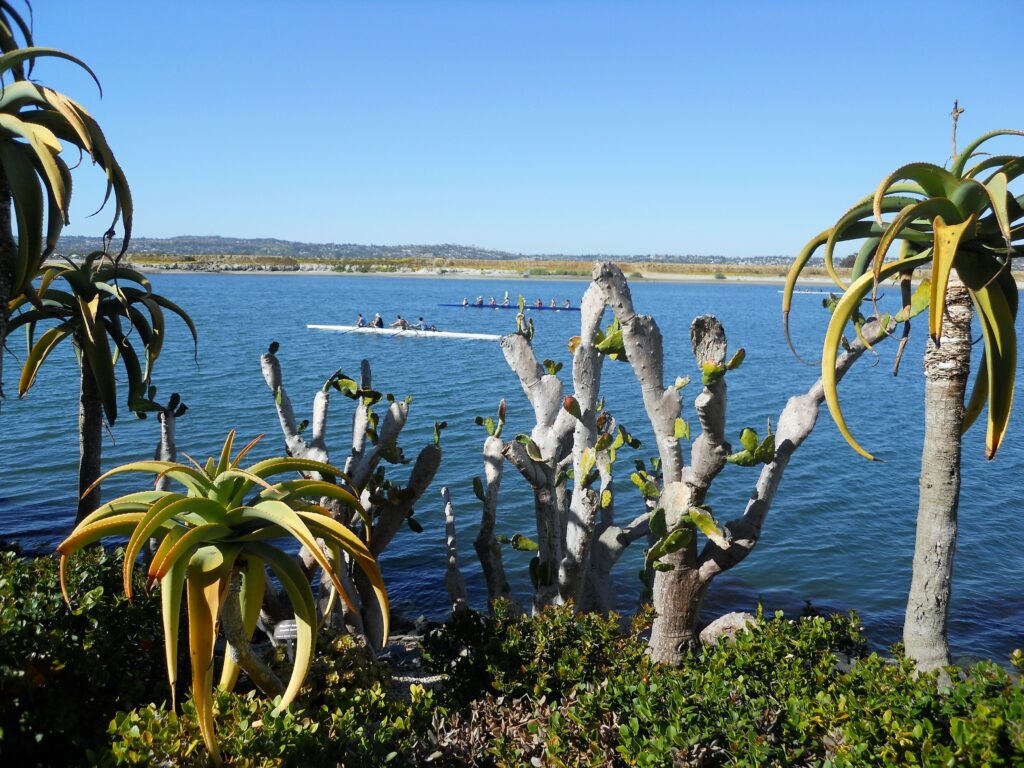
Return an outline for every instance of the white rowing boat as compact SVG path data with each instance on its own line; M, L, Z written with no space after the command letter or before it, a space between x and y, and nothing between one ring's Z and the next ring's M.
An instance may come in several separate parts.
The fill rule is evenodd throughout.
M446 331L426 331L410 328L405 329L395 328L380 328L364 326L307 324L307 328L311 329L352 333L372 334L406 338L447 338L494 341L500 340L500 336L491 334L456 332Z

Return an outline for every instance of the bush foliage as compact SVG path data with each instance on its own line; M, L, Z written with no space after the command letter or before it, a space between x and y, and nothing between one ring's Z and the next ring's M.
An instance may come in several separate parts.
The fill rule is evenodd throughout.
M499 603L493 615L465 614L423 637L424 665L446 677L436 691L414 686L402 697L390 686L388 666L370 661L349 639L324 637L299 703L278 717L271 714L275 703L252 693L216 693L218 731L226 764L241 766L431 765L446 766L750 766L783 765L862 766L1024 765L1024 689L1016 672L986 661L958 674L948 689L940 691L933 677L915 678L911 662L868 653L856 615L806 618L762 617L757 629L692 656L681 670L654 665L644 653L648 613L626 623L614 616L574 616L568 608L551 608L535 619L519 615ZM93 551L71 566L72 584L84 583L73 612L61 603L53 558L24 561L7 554L0 561L0 725L0 761L7 765L201 766L208 762L191 701L175 713L167 709L157 599L141 590L134 605L119 597L117 555ZM272 661L286 674L289 664L280 650Z

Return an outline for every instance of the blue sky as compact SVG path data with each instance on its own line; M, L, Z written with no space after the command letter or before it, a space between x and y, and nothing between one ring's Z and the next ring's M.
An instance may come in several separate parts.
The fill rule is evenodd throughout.
M590 2L248 2L35 0L35 42L75 53L97 70L105 97L67 62L40 62L35 78L82 101L101 122L134 190L138 236L199 234L381 244L453 242L525 253L791 255L896 166L914 159L945 163L950 154L950 111L955 97L966 110L959 123L962 141L993 128L1024 128L1024 102L1015 73L1022 63L1014 32L1024 25L1024 2ZM78 170L70 234L101 234L107 215L87 219L101 197L94 170Z

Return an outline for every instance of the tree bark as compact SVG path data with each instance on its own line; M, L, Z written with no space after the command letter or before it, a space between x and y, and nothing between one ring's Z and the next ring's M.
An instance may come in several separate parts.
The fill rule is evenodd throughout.
M964 398L970 366L972 304L967 291L959 281L951 280L947 293L947 312L939 345L929 339L924 358L925 388L925 434L922 452L919 503L912 579L904 625L904 642L907 655L916 662L919 671L930 671L949 665L948 616L957 531L957 516L961 476L961 438Z
M100 487L96 486L85 495L85 491L100 477L101 469L103 419L102 406L97 386L87 359L83 353L81 357L80 380L79 428L80 455L78 492L79 496L77 505L76 524L97 508L100 503Z

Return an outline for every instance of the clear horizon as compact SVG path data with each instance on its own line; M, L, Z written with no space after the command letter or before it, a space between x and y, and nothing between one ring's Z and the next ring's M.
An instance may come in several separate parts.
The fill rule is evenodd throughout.
M949 53L925 42L950 39L949 20L961 17L962 7L951 2L779 3L555 2L304 2L132 3L122 0L93 4L54 0L33 7L36 44L76 54L95 70L105 90L101 100L89 78L66 61L42 59L33 77L85 104L102 125L134 191L137 236L158 237L201 231L319 243L459 244L523 254L790 256L899 165L919 159L942 164L950 157L952 99L967 110L960 119L960 144L995 128L1024 128L1024 101L1014 97L1010 63L982 32L957 35ZM108 213L88 218L103 196L98 171L78 169L68 235L100 235ZM971 13L1004 30L1024 23L1024 3L982 0Z

